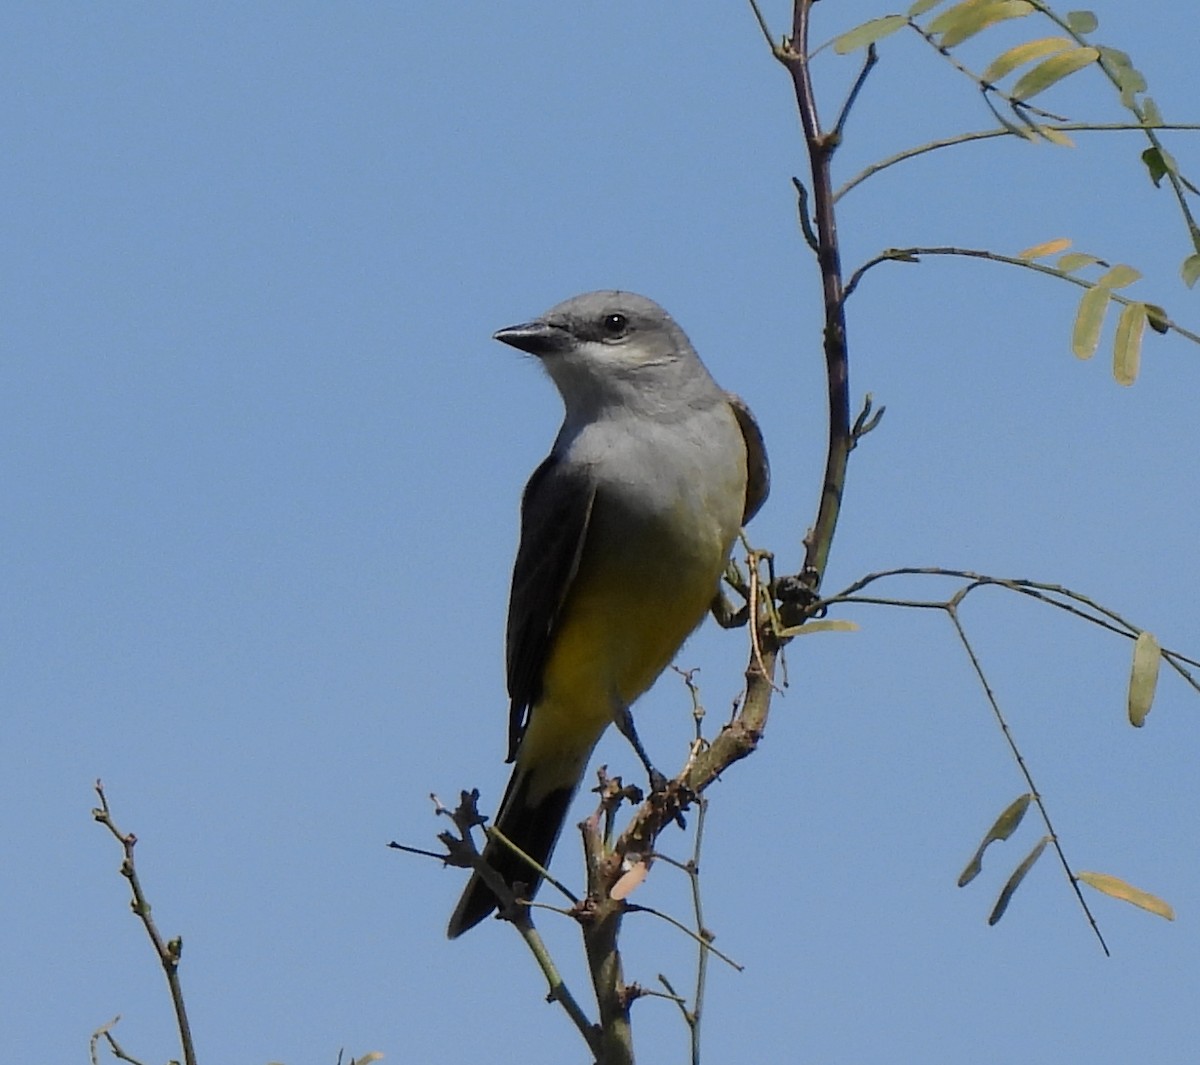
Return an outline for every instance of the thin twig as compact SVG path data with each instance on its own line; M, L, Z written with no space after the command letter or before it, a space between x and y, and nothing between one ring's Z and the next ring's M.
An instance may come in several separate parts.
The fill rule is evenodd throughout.
M707 799L700 795L697 802L697 811L692 858L687 869L691 891L697 936L705 944L698 952L691 1041L692 1065L700 1065L701 1055L700 1037L707 978L709 953L712 949L712 935L707 928L704 918L699 876L700 870L700 859L707 813Z
M729 956L713 946L710 941L702 934L698 934L677 919L666 913L645 905L629 903L626 906L626 913L643 913L660 918L690 937L699 945L703 953L711 953L734 969L739 972L744 971L744 967Z
M779 58L779 47L772 37L770 29L768 24L760 9L756 0L749 0L750 5L756 20L767 44L776 58Z
M96 1045L99 1039L103 1038L108 1045L110 1051L117 1060L125 1062L129 1065L146 1065L142 1061L128 1054L112 1034L111 1027L120 1019L117 1017L107 1025L93 1034L91 1041L91 1058L93 1065L98 1065L98 1057L96 1051Z
M579 899L568 887L550 873L548 869L529 855L494 826L486 826L484 830L489 840L495 839L504 847L523 860L540 879L553 886L573 904L578 904Z
M669 980L664 974L658 973L657 978L667 990L669 994L665 996L675 1002L680 1009L686 1023L691 1027L692 1023L692 1016L686 1005L686 1000L676 992Z
M1006 128L992 129L967 132L933 141L899 152L865 168L838 188L834 195L835 202L869 178L895 165L931 152L962 144L1009 136L1021 136L1017 130ZM1200 124L1186 123L1163 123L1159 124L1066 122L1045 125L1045 128L1063 133L1076 132L1107 132L1149 130L1200 130Z
M917 263L922 256L957 256L987 260L1030 270L1068 282L1078 287L1089 289L1096 287L1094 282L1033 260L1006 255L988 250L947 246L888 249L869 260L853 272L845 287L846 299L854 291L867 271L882 263L893 261ZM1164 315L1158 319L1163 328L1174 332L1195 343L1200 343L1200 335L1179 325ZM1124 306L1144 302L1127 297L1114 290L1110 290L1110 299Z
M761 674L765 672L762 648L762 641L758 623L759 615L758 605L759 591L759 577L757 559L751 559L749 570L749 577L750 591L748 602L750 608L749 615L752 659Z
M166 977L176 1018L176 1024L186 1065L196 1065L195 1051L178 972L182 945L181 939L177 937L168 941L164 940L151 914L151 907L145 895L135 866L134 849L138 839L131 833L122 833L114 823L101 781L97 780L94 786L100 805L91 812L95 820L106 827L122 846L124 857L120 872L128 880L133 898L132 909L141 921L154 948Z
M693 741L694 749L702 749L706 744L703 735L703 724L706 714L701 697L699 686L694 679L697 669L684 670L672 664L670 668L681 677L689 693L692 703L692 714L695 732Z
M941 567L897 567L865 575L836 594L822 600L818 605L829 606L847 602L875 602L886 605L943 608L948 601L916 602L909 600L860 597L857 593L877 581L900 576L930 576L966 580L974 587L997 587L1016 592L1079 617L1118 635L1133 639L1144 629L1089 596L1061 585L1020 578L1006 578L981 574L974 571ZM1192 659L1179 652L1164 648L1161 653L1200 669L1200 660ZM1071 604L1078 603L1101 616L1096 616ZM1066 603L1058 601L1054 596L1060 596L1071 601Z
M530 951L547 981L548 987L547 1000L559 1003L582 1036L595 1058L600 1059L601 1043L598 1027L589 1020L560 974L545 944L533 923L527 908L512 921Z
M832 136L840 142L851 110L871 71L878 62L878 52L876 46L873 42L867 49L866 56L858 76L849 93L833 129Z
M111 1031L120 1020L120 1014L92 1033L89 1042L89 1053L91 1065L99 1065L98 1045L102 1039L107 1043L110 1051L117 1060L126 1062L130 1065L144 1065L144 1063L128 1054L116 1040Z

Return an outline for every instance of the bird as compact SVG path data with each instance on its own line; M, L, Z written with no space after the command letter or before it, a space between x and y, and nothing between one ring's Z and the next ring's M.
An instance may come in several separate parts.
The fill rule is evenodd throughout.
M651 768L633 728L630 706L654 683L713 604L737 534L763 504L769 491L769 468L761 432L744 401L717 385L680 327L654 300L629 292L609 289L571 297L530 322L498 330L493 338L537 357L561 396L565 415L548 457L535 469L522 494L520 539L512 576L506 635L507 686L510 699L507 761L514 766L494 823L502 834L543 868L548 863L591 753L606 728L615 722ZM495 911L500 902L475 871L450 919L447 935L456 938ZM531 898L541 879L528 862L496 839L484 846L484 858L509 884L524 883Z

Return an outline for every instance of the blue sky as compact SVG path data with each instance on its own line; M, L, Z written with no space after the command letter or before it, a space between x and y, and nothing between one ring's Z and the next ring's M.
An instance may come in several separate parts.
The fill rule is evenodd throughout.
M183 977L202 1061L313 1063L378 1049L392 1062L585 1061L577 1036L543 999L542 979L510 930L493 922L450 945L442 934L464 874L387 850L388 839L429 846L440 827L426 796L478 785L490 807L504 785L503 621L520 489L557 429L558 399L534 363L488 338L575 292L614 285L648 293L673 311L721 383L744 394L762 422L774 464L774 495L750 535L793 568L817 498L824 433L817 274L796 229L790 176L805 169L789 87L743 6L524 2L509 4L10 4L0 16L3 99L0 432L4 687L0 742L5 1041L12 1059L81 1060L90 1032L119 1012L125 1049L149 1061L177 1054L162 976L128 904L116 846L90 819L92 781L103 777L119 824L139 834L138 861L164 932L184 936ZM990 820L1024 788L944 618L901 611L855 611L861 632L803 637L788 650L789 681L761 750L714 789L703 862L706 920L746 972L712 969L704 1035L709 1062L1192 1061L1199 1041L1200 863L1195 844L1200 704L1168 673L1145 730L1124 722L1128 644L994 592L962 612L1074 864L1122 876L1175 904L1173 925L1097 895L1092 903L1115 956L1104 959L1056 865L1044 856L995 929L984 923L996 891L1038 834L1031 820L965 891L953 884ZM888 405L883 425L855 453L827 588L892 565L941 565L1060 582L1090 594L1196 656L1199 350L1176 337L1147 336L1142 377L1132 390L1114 385L1103 354L1080 364L1067 347L1077 289L984 262L932 260L871 272L849 304L852 388ZM874 179L844 198L840 222L848 268L888 246L954 244L1012 252L1054 237L1144 271L1137 294L1196 328L1198 296L1177 281L1189 244L1171 200L1147 181L1134 135L1102 133L1070 150L1000 141L928 156ZM991 122L975 91L915 39L889 39L836 161L842 177L902 147ZM1167 119L1195 120L1194 17L1185 4L1098 2L1102 41L1131 51ZM628 977L690 986L691 949L675 932L643 917L625 930ZM683 650L715 721L737 694L744 644L706 627ZM638 705L641 734L664 767L682 759L690 702L669 676ZM686 1036L669 1003L647 1001L634 1014L644 1061L685 1061ZM1121 120L1106 82L1086 71L1044 101L1074 119ZM887 9L850 1L817 6L816 41ZM685 915L684 881L659 865L641 901ZM827 119L857 66L827 54L819 67ZM545 918L545 934L583 995L573 928ZM977 68L1008 43L1046 32L1024 25L963 49ZM1195 134L1168 139L1185 172L1200 174ZM596 759L631 774L624 745L606 739ZM579 855L567 838L554 868L577 884ZM763 6L782 33L788 5Z

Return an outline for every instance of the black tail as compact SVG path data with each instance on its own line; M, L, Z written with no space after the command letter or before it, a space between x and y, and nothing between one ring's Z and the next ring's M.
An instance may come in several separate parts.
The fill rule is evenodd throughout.
M532 804L528 798L530 775L517 770L511 779L494 825L510 841L543 867L547 865L560 833L575 791L574 787L553 790ZM449 938L455 938L479 923L498 907L499 901L478 875L473 874L451 918L447 932ZM502 843L497 841L486 844L483 856L510 886L519 881L529 886L528 897L533 898L541 879L529 864Z

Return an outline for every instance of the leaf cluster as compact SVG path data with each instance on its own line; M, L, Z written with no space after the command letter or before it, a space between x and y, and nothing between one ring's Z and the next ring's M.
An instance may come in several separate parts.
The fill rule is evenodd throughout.
M1116 90L1119 102L1134 118L1129 128L1141 129L1149 142L1140 159L1156 188L1165 182L1174 195L1191 239L1192 250L1179 267L1182 280L1190 289L1200 277L1200 231L1187 198L1200 192L1163 144L1156 130L1166 125L1157 103L1147 94L1148 82L1126 51L1091 41L1090 37L1099 29L1099 19L1091 10L1076 10L1061 15L1041 0L962 0L944 8L945 0L916 0L904 14L892 14L872 19L838 35L831 44L839 54L874 48L883 40L905 28L911 28L978 86L989 109L1004 130L1028 140L1042 140L1068 148L1073 142L1059 126L1064 120L1031 105L1030 101L1071 76L1092 68L1100 71ZM994 26L1035 15L1052 24L1057 32L1023 41L995 55L979 75L971 72L951 52ZM1139 311L1130 311L1124 329L1135 333L1139 328ZM994 98L1006 105L1007 115L995 106ZM1000 84L1012 76L1013 80L1007 89Z

